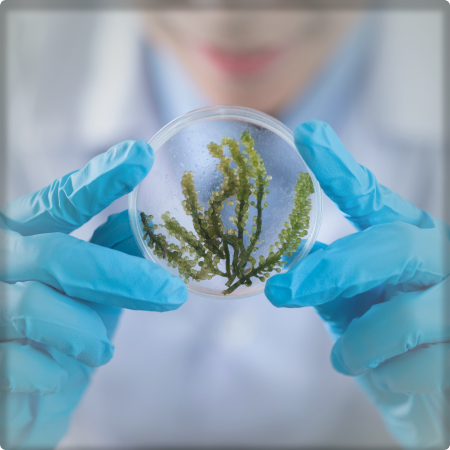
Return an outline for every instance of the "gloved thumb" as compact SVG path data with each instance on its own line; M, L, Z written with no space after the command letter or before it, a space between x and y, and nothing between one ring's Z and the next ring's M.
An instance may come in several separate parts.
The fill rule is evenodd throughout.
M294 134L296 147L308 166L312 170L325 194L332 200L345 215L358 229L363 230L374 225L398 222L403 222L423 228L433 227L428 215L413 204L379 183L372 172L358 163L344 145L329 125L323 122L316 120L303 123L297 127Z

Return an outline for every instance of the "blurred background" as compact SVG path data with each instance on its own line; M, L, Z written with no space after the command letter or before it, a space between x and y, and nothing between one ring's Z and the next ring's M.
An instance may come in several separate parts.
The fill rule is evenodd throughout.
M382 2L369 3L291 2L182 1L150 2L43 2L36 0L11 4L5 17L7 97L5 198L12 199L48 185L54 179L79 168L114 144L127 139L149 139L164 125L188 111L208 105L231 104L253 108L275 116L292 130L303 121L317 119L329 122L359 163L373 171L380 182L434 215L444 218L443 202L445 165L443 149L444 105L444 31L442 10L429 1L428 7L390 7ZM396 448L374 406L359 388L356 380L333 371L329 359L332 343L319 317L312 309L276 310L263 295L233 302L217 301L192 296L182 308L167 315L125 310L115 337L115 356L109 364L96 370L92 382L73 417L71 427L58 448L209 447L221 446L355 448ZM327 198L319 240L328 243L355 231ZM110 214L126 209L126 199L120 200L72 234L88 241L94 231Z

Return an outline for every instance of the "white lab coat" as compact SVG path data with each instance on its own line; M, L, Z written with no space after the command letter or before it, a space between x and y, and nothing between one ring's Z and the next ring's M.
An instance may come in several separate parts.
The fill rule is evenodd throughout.
M163 314L125 310L114 338L115 354L111 362L97 370L73 418L72 426L58 448L157 446L241 445L306 446L394 446L376 411L353 379L334 372L328 359L332 344L314 309L275 309L262 295L239 301L220 301L192 296L178 311ZM44 186L57 177L83 166L89 159L123 139L149 139L162 125L148 80L132 12L47 12L17 12L10 17L8 32L9 59L8 134L8 198L13 198ZM441 216L442 128L442 70L440 58L442 23L433 13L388 13L382 38L364 92L349 113L347 125L339 131L344 142L360 163L370 168L384 184L434 214ZM353 231L329 200L325 201L323 222L319 239L328 243ZM121 199L73 235L88 240L94 229L110 214L126 209L126 199Z

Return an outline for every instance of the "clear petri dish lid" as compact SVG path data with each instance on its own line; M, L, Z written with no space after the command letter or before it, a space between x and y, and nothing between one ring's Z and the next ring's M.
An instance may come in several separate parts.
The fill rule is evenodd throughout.
M203 252L208 259L217 251L215 266L221 274L233 274L233 256L237 253L236 261L243 263L230 284L230 277L215 275L208 279L197 281L189 279L187 290L200 295L219 298L242 298L261 293L268 277L287 270L308 254L317 238L322 216L322 192L318 182L295 147L293 133L283 124L271 116L252 109L236 106L221 105L198 109L177 118L161 129L149 142L155 153L154 164L149 174L129 195L129 214L131 227L137 243L144 257L160 265L176 276L180 276L179 266L170 262L168 255L172 243L179 248L183 258L188 259L194 272L198 274L205 259L199 255ZM233 221L237 214L237 197L226 198L229 203L222 202L223 209L217 213L223 226L223 238L214 237L212 244L208 233L204 234L197 216L187 214L183 203L186 199L182 184L183 176L190 172L198 198L199 213L205 225L209 201L214 191L219 193L223 189L224 175L217 167L221 160L211 155L207 147L211 142L220 145L224 136L236 140L240 145L240 153L248 158L241 141L242 133L249 133L254 142L254 148L263 160L269 185L264 188L270 191L261 203L267 206L260 211L261 224L259 237L250 255L257 262L253 264L246 253L258 228L253 218L258 216L257 192L249 196L248 219L240 223L244 233L241 240L242 247L225 237L234 234L239 237L239 226ZM275 244L279 242L294 207L297 182L301 173L309 174L314 192L308 196L309 210L307 214L309 223L304 231L299 245L291 257L284 255L285 265L265 272L266 276L253 272L251 285L239 284L247 279L242 276L242 268L247 275L257 268L261 257L265 260L279 249ZM204 249L190 254L191 247L185 245L186 240L169 233L164 225L168 217L175 220L195 241L199 241ZM141 212L147 216L149 226L160 227L152 230L155 236L164 236L166 245L162 248L155 244L150 249L148 232L145 231ZM230 158L230 149L226 144L223 148L223 154ZM227 271L226 246L228 250L230 264ZM256 180L249 176L249 183L256 187ZM237 170L235 162L230 162L229 167Z

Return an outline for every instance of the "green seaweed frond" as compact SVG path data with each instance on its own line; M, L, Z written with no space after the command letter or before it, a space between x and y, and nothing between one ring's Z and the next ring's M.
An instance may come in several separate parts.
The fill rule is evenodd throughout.
M150 225L153 216L140 212L144 233L143 238L158 258L165 259L170 267L178 268L179 275L187 284L190 279L198 282L217 276L225 277L227 289L221 293L229 294L242 285L251 286L254 278L265 281L273 271L280 273L285 263L283 255L292 256L299 246L309 227L309 214L311 210L311 196L314 192L312 180L308 173L301 173L296 184L293 209L276 242L269 248L270 253L265 257L261 255L257 261L253 255L262 243L260 239L263 223L263 210L268 206L268 202L264 202L270 192L268 188L272 177L267 174L263 160L254 147L254 140L246 130L241 136L242 152L237 140L224 136L220 145L212 142L206 146L210 155L219 160L215 167L222 173L223 180L218 190L212 192L206 208L200 205L195 187L193 172L185 171L181 179L182 192L185 198L182 203L185 213L191 217L195 233L189 231L167 212L161 216L164 225ZM224 203L234 207L235 215L228 218L236 228L226 230L221 217ZM166 228L168 238L175 238L180 244L168 243L164 235L155 233L156 229ZM246 229L251 205L255 210L251 234ZM220 261L225 261L225 269L220 271L219 266ZM248 235L249 241L248 245L244 246L244 234ZM223 154L226 146L229 150L230 156ZM236 167L230 167L234 161Z

